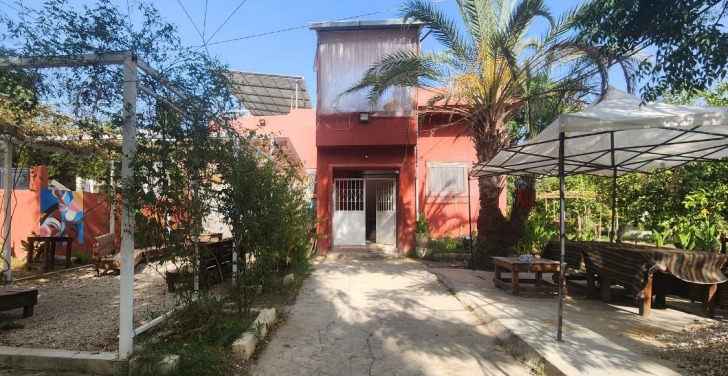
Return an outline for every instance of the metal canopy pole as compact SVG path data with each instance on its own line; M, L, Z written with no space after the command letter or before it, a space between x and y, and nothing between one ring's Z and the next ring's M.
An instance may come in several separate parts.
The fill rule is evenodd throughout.
M13 189L13 177L12 164L13 146L9 137L6 141L4 168L5 172L3 181L4 187L3 200L4 214L3 233L4 237L3 250L3 264L4 277L6 281L12 280L11 261L12 253L11 248L12 244L11 235L12 211L11 210L11 198Z
M611 163L613 170L612 202L611 211L611 220L610 243L615 241L616 230L615 225L616 227L616 205L617 183L616 184L617 176L617 170L615 157L614 132L611 132Z
M120 303L119 348L119 359L126 359L133 351L133 339L134 335L133 324L134 242L134 230L135 224L133 208L129 208L130 204L122 205L121 259ZM138 85L137 60L135 55L129 53L123 63L123 116L124 124L122 132L122 181L127 194L133 191L132 181L133 177L132 162L135 156L136 117L137 83ZM126 197L127 203L131 203L131 197Z
M558 165L560 186L559 184L560 208L560 277L558 281L558 300L558 322L557 341L562 341L563 317L564 282L565 274L564 262L565 256L565 199L565 152L564 148L565 144L565 134L563 131L559 133L559 161Z
M471 256L471 262L470 262L472 270L475 270L474 253L473 245L473 241L472 234L473 236L472 225L471 202L471 195L470 182L471 180L469 176L467 181L468 193L468 211L469 233L469 244Z

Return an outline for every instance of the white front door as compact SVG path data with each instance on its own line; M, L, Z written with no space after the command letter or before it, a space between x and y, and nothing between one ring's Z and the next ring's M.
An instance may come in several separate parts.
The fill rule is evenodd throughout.
M335 179L334 184L333 207L333 245L338 246L365 245L366 238L365 231L366 227L365 204L365 183L364 179Z
M376 182L376 244L395 245L396 243L396 180L384 180Z

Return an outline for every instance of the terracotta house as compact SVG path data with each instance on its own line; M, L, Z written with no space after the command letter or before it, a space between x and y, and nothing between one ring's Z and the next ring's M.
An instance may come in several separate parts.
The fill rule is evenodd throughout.
M308 171L312 182L310 191L317 218L318 252L325 253L336 247L375 246L406 253L414 249L414 226L418 213L424 213L429 220L432 238L469 236L477 221L478 203L477 181L469 181L467 173L476 160L474 147L467 133L462 135L463 125L442 126L453 121L445 116L418 116L432 93L418 92L412 87L394 88L385 93L375 108L370 105L364 92L348 95L340 95L354 84L373 63L386 54L402 48L419 49L422 24L404 28L399 20L312 23L309 28L317 33L318 39L314 68L317 75L317 100L315 109L293 109L284 116L253 116L239 119L242 128L265 126L265 131L289 138Z

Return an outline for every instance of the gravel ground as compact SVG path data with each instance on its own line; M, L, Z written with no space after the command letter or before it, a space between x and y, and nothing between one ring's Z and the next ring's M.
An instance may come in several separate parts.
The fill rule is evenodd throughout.
M688 375L728 375L728 323L717 323L704 326L688 328L680 332L667 332L657 338L666 344L665 355L687 371Z
M0 346L43 348L83 351L106 351L113 352L118 350L119 304L119 289L120 275L108 274L94 279L91 267L41 278L17 282L10 285L22 288L35 288L39 290L38 303L35 307L33 317L22 319L22 309L0 312L0 322L16 322L25 326L21 329L0 330ZM175 295L167 292L163 274L167 267L156 264L149 265L142 263L135 268L134 297L134 326L138 327L160 314L168 311L176 306Z

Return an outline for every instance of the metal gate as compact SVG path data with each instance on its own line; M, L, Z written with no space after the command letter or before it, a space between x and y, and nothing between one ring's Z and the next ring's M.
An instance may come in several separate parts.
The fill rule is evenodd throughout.
M365 205L365 183L364 179L335 179L334 184L333 207L333 246L359 245L364 246L366 239L365 232L366 228Z
M396 180L383 180L376 183L376 244L395 245L396 243Z

